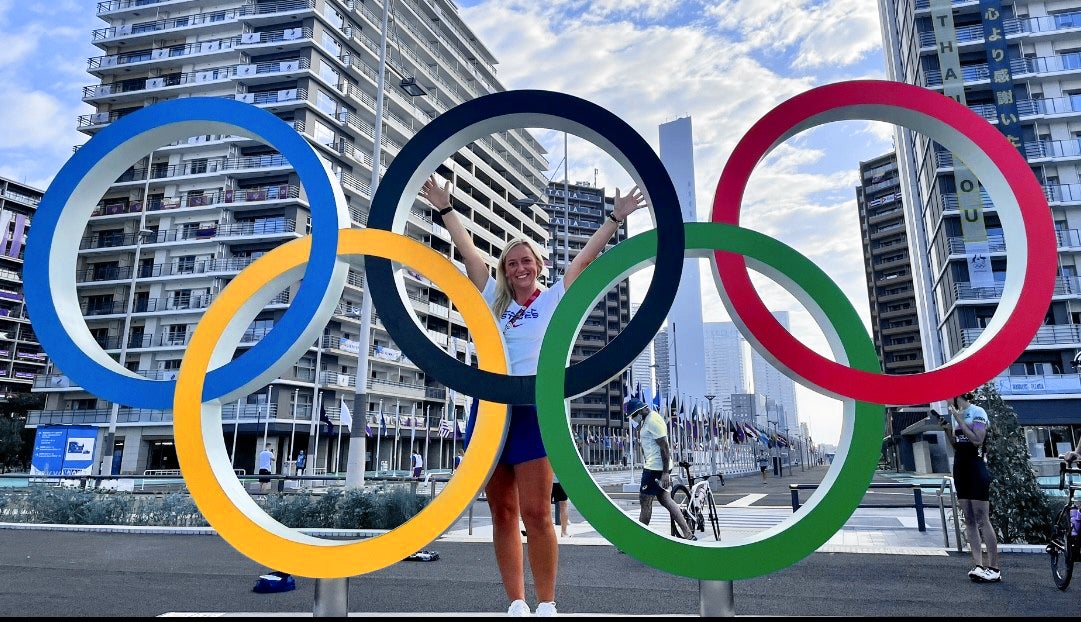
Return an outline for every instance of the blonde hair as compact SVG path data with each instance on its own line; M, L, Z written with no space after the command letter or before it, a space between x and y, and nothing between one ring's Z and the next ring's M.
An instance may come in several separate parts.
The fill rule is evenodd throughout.
M543 261L532 242L524 238L516 238L509 241L502 250L498 260L496 272L496 296L492 306L496 319L500 318L507 309L513 299L512 292L507 282L505 259L508 253L514 248L520 245L526 245L537 262L538 278L545 267Z

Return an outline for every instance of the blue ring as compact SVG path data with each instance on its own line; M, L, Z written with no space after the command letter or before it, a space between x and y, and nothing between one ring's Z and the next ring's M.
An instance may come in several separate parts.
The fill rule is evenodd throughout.
M580 395L611 380L631 362L625 354L645 351L661 326L675 298L684 261L684 225L678 196L672 181L653 148L625 121L596 104L563 93L533 90L518 90L490 94L464 103L435 118L408 141L389 166L372 201L367 226L392 231L395 225L402 226L416 194L408 195L446 157L466 141L488 133L515 128L543 127L564 130L591 138L631 172L639 174L643 190L648 194L656 222L657 248L653 278L639 310L621 332L601 350L566 370L566 396ZM423 361L425 373L451 388L479 399L511 404L534 404L536 376L499 375L463 364L436 345L412 318L397 290L390 260L371 257L365 259L366 279L373 302L397 347L415 362Z
M122 171L93 170L109 153L149 131L174 124L190 124L193 134L207 133L208 123L214 132L239 129L277 149L297 173L306 192L311 211L312 254L296 297L272 330L254 346L234 360L208 373L203 401L214 399L236 390L266 370L266 360L278 360L295 344L323 302L336 264L338 234L345 208L338 205L330 176L315 151L294 128L272 114L249 104L228 99L199 97L165 101L139 110L115 121L90 139L65 163L43 197L34 216L33 229L25 249L24 294L36 336L56 366L87 391L111 401L139 408L171 409L176 380L160 381L128 376L101 366L74 343L61 321L53 301L50 260L56 232L73 193L88 175L111 175L108 186ZM144 153L162 145L150 145Z

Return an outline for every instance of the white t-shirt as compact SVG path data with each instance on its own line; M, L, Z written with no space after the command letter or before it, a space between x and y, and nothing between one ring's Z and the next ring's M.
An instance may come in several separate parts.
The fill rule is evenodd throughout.
M532 375L536 373L541 345L551 318L555 309L565 292L564 281L560 280L548 289L543 291L529 306L525 312L511 324L510 321L522 307L516 302L512 301L497 323L504 336L512 375ZM489 276L482 294L489 306L494 304L497 290L495 279Z
M423 467L423 461L422 456L418 453L412 453L412 467L415 468L419 467Z
M985 430L989 425L989 417L984 409L971 403L963 412L963 419L970 429L974 429L977 423L984 426ZM961 443L972 443L972 440L965 435L960 427L955 427L955 434L956 442Z
M667 430L663 419L656 411L650 410L643 423L640 436L645 469L659 471L663 469L663 463L660 448L656 440L667 437Z

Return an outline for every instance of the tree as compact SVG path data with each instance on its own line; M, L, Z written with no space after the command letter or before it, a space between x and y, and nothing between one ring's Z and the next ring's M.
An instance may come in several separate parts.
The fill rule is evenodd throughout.
M986 410L990 421L990 431L984 446L991 478L990 501L990 519L1001 543L1020 542L1036 543L1045 541L1052 519L1052 505L1040 487L1032 467L1026 441L1015 413L1004 401L993 383L988 383L976 390L975 403Z
M23 420L7 416L0 415L0 473L6 467L21 462L21 456L25 444L23 436L24 424Z

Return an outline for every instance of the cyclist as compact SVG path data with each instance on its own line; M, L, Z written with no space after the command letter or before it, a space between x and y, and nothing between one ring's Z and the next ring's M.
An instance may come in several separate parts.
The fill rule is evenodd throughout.
M637 398L631 398L625 403L624 411L632 426L637 429L644 460L640 491L640 522L646 525L650 522L654 497L658 498L687 539L698 540L670 493L671 485L670 471L671 465L671 455L665 423L659 413L650 409L643 401Z
M946 437L955 450L953 474L958 500L966 520L966 530L972 555L977 565L967 574L974 582L1001 582L1001 572L998 566L997 538L989 519L989 501L990 477L981 448L990 424L986 411L982 408L971 403L975 395L970 392L951 399L949 403L949 410L954 420L954 426L944 419L943 426ZM981 537L988 550L988 566L983 565Z

